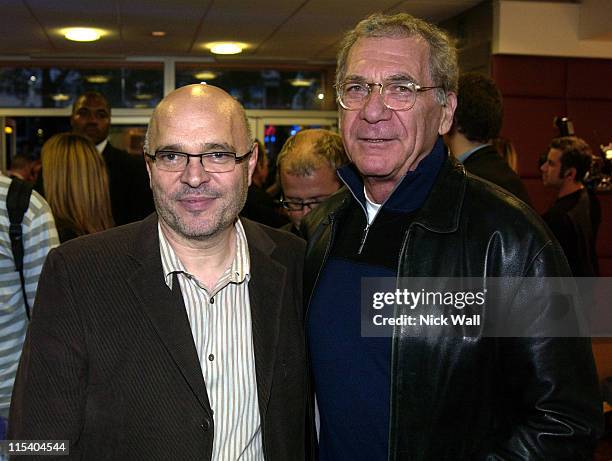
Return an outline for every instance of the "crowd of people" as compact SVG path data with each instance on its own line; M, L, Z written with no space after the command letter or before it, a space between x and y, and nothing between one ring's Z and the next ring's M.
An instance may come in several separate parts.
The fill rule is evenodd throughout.
M559 321L558 297L546 282L546 278L598 275L595 245L602 214L595 195L583 185L590 168L591 150L579 137L552 139L542 171L544 185L557 188L557 200L541 220L518 174L517 152L501 135L504 102L492 78L472 73L459 74L456 51L449 37L437 27L407 14L374 14L346 34L339 51L336 78L340 134L321 129L302 130L288 139L276 159L276 197L265 191L269 168L265 147L251 133L244 108L225 91L210 85L187 85L168 94L155 109L148 126L142 156L133 156L109 143L111 108L102 93L88 92L74 100L70 132L53 135L42 147L40 174L18 156L8 177L0 175L0 226L12 228L6 203L11 180L36 183L22 222L25 281L15 272L9 232L0 232L3 251L1 265L2 321L12 332L1 337L3 364L0 368L0 415L11 440L68 440L71 459L364 460L588 459L602 431L601 401L589 338L579 334L580 305L565 305L564 326L577 333L560 338L551 325ZM486 313L468 330L442 322L435 331L397 321L415 314L407 305L395 304L392 328L379 335L363 334L368 280L390 279L398 290L413 280L430 279L436 292L444 292L448 279L476 279L498 291L489 295ZM530 279L531 285L497 284L497 279ZM502 333L513 325L527 325L520 335ZM22 303L34 302L29 325Z

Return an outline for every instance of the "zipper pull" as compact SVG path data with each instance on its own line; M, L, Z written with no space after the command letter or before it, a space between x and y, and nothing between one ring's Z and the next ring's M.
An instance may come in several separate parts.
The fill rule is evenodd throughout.
M370 226L369 222L365 227L364 232L362 239L360 243L360 246L358 250L358 254L361 254L367 238L368 233Z

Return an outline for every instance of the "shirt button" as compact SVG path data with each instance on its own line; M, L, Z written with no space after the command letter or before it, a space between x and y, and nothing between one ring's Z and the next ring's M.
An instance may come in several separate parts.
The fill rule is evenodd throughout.
M212 360L213 362L215 358L214 354L209 354L208 359L208 360L212 362Z
M210 420L207 418L205 418L202 422L201 426L204 431L207 432L210 428Z
M214 304L214 297L211 297L210 299L210 303L213 304Z

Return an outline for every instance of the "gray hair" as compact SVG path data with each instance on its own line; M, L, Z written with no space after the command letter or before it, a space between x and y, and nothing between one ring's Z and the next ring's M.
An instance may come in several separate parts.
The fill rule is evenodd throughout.
M286 171L290 174L298 176L308 176L316 169L324 165L328 166L334 171L341 166L349 162L341 137L336 133L327 130L319 129L312 129L301 131L287 140L277 158L277 176L280 175L282 163ZM300 144L304 144L309 137L314 138L314 142L312 142L309 149L298 151L297 148Z
M351 48L359 38L395 38L422 37L429 45L429 72L434 85L442 87L436 90L436 100L442 105L446 104L446 93L451 92L457 93L458 69L457 50L449 35L436 26L425 21L405 13L401 13L393 15L385 15L381 13L375 13L357 24L355 28L347 33L342 40L340 50L337 58L336 87L343 83L346 73L347 58Z

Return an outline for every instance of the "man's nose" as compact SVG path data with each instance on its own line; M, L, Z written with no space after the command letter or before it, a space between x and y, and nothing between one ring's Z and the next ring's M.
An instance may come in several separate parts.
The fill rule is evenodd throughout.
M375 123L382 120L387 120L391 117L392 111L384 103L382 94L381 94L379 86L373 86L364 103L364 105L361 111L363 119L370 123Z
M181 178L182 182L186 183L192 187L197 187L203 183L210 180L211 174L205 171L201 158L188 157L188 162L182 174Z

